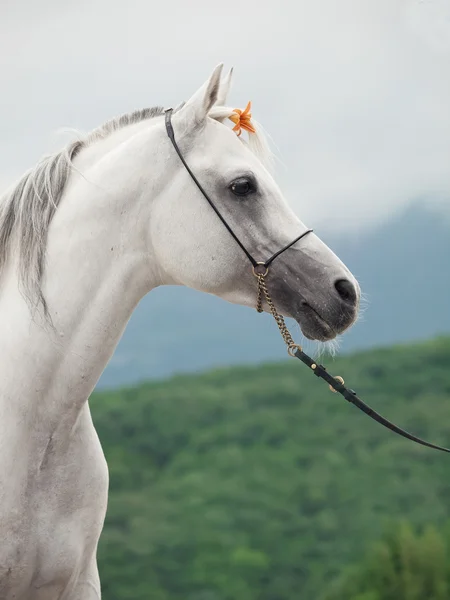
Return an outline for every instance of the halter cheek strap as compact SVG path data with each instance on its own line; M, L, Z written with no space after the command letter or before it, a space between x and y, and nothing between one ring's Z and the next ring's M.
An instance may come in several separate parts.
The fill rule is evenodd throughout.
M171 108L165 110L165 122L167 134L173 145L175 150L187 171L198 188L204 197L213 209L225 227L233 238L243 251L255 269L259 265L263 266L267 269L270 264L281 254L313 230L309 229L304 232L280 250L275 253L265 262L257 261L247 249L243 243L239 239L225 219L214 202L210 198L185 160L176 141L171 119L173 109Z
M165 122L167 134L184 166L194 182L202 194L213 209L228 231L249 259L253 266L257 266L257 261L255 260L236 235L226 221L215 204L210 198L194 174L185 160L176 142L173 127L171 121L171 115L174 110L170 108L165 110Z

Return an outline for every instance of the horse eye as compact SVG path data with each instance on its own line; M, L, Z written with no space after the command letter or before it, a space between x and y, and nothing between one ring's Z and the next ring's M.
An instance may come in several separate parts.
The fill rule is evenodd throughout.
M230 188L233 194L237 196L245 196L249 194L254 191L255 191L254 186L251 181L245 178L235 180L231 185Z

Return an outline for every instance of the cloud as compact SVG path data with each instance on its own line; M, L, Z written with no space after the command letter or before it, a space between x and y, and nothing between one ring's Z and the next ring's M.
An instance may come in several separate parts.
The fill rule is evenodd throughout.
M27 19L23 19L23 3L9 3L3 8L0 26L0 57L2 101L0 116L0 186L11 182L46 152L62 143L53 133L63 126L89 130L119 112L154 104L174 105L188 97L220 61L235 66L236 79L231 101L241 107L251 98L254 114L274 138L284 165L277 170L280 182L296 212L309 224L348 230L372 225L422 197L446 209L450 200L450 0L341 0L260 2L229 0L225 6L202 1L161 3L137 0L120 3L109 0L83 0L68 4L45 0L37 4L28 0Z

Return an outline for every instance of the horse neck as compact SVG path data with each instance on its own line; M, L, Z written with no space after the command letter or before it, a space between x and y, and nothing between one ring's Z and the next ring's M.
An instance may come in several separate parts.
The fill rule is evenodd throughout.
M31 314L29 307L18 290L16 265L8 263L0 279L0 438L7 443L7 437L17 433L18 422L28 436L31 430L48 441L49 430L71 430L111 356L136 305L145 293L160 283L156 269L152 264L146 237L146 214L137 214L136 197L142 194L142 181L139 176L139 159L151 160L152 156L145 156L138 144L127 143L122 132L118 132L123 151L111 139L83 151L76 163L77 172L71 175L49 230L43 288L53 326L49 326L40 313ZM130 175L129 163L134 169L135 176Z

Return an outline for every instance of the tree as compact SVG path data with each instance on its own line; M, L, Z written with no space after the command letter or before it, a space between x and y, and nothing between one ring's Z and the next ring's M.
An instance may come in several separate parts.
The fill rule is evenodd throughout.
M433 526L429 525L421 532L415 532L408 522L404 521L390 529L380 541L374 545L360 564L347 569L341 579L329 593L325 595L325 600L449 600L450 565L448 563L449 538L448 529L441 533Z

